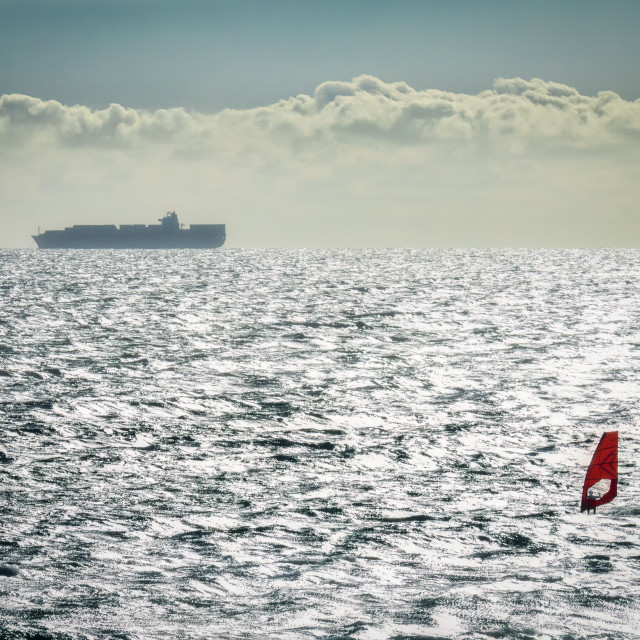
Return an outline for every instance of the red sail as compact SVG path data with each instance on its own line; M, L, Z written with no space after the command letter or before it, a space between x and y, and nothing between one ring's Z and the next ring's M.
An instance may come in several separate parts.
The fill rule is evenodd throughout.
M616 497L617 493L618 467L618 431L611 431L603 434L587 471L582 494L581 512L608 503ZM602 479L610 479L610 485L608 491L600 497L589 497L588 493L590 488Z

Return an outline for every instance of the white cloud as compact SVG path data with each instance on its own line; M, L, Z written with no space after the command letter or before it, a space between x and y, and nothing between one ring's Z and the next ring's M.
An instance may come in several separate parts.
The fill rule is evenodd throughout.
M301 141L323 144L328 140L347 140L348 144L376 142L383 138L391 142L405 143L411 141L427 144L443 140L501 139L511 137L534 142L546 139L560 145L577 143L598 145L604 142L625 142L625 136L640 134L640 101L628 102L611 92L602 92L595 96L584 96L566 85L539 80L497 79L493 89L476 95L457 94L434 90L416 91L404 83L387 83L370 76L361 76L349 82L326 82L317 87L313 96L299 95L265 107L245 110L227 110L209 115L187 112L181 108L150 111L130 109L114 103L105 109L93 110L84 106L65 106L60 103L17 94L0 97L0 119L3 140L22 143L38 135L52 143L75 144L128 144L144 142L197 145L208 149L226 148L234 140L240 149L251 148L250 139L259 144L289 144L295 149Z
M415 89L402 82L387 83L369 75L346 82L324 82L310 95L295 96L264 107L207 114L188 112L182 108L146 111L113 104L102 110L15 94L0 96L0 206L24 212L14 231L24 238L24 224L47 224L49 228L81 221L141 221L139 211L158 213L169 206L189 210L188 222L210 220L212 204L223 203L233 245L341 245L398 246L522 244L639 244L635 210L639 197L637 155L640 145L640 101L630 102L607 90L588 97L566 85L534 79L497 79L493 88L475 95ZM124 212L124 218L113 219L113 210ZM41 220L46 207L50 220Z

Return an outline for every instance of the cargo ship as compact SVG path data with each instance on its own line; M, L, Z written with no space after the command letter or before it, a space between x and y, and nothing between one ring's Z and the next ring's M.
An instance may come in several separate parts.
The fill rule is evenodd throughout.
M187 230L179 223L176 211L171 211L157 221L161 223L157 225L131 224L121 225L76 225L60 230L48 230L32 236L40 249L173 249L216 248L222 246L226 239L226 228L224 224L191 224Z

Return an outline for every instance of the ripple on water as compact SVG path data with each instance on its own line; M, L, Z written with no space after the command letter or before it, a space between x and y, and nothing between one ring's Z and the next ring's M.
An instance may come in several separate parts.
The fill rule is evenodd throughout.
M2 500L1 567L16 567L17 576L0 576L0 638L89 638L356 638L635 638L639 622L637 488L640 315L638 251L223 251L190 252L0 252L0 496ZM576 511L584 470L601 432L615 427L621 431L619 499L589 517Z

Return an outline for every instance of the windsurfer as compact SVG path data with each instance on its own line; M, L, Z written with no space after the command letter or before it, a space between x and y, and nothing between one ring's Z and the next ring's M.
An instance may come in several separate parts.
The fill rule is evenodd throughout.
M618 472L618 431L612 431L603 433L587 471L583 488L580 510L590 513L592 508L596 513L596 507L612 501L617 496ZM604 494L598 490L602 485L598 484L602 480L609 480L609 487ZM598 485L595 492L590 491L594 485Z
M596 499L596 495L594 494L592 490L589 490L587 494L587 500L594 500ZM595 515L596 512L596 507L594 505L593 509ZM590 514L590 508L588 508L587 511L588 514Z

